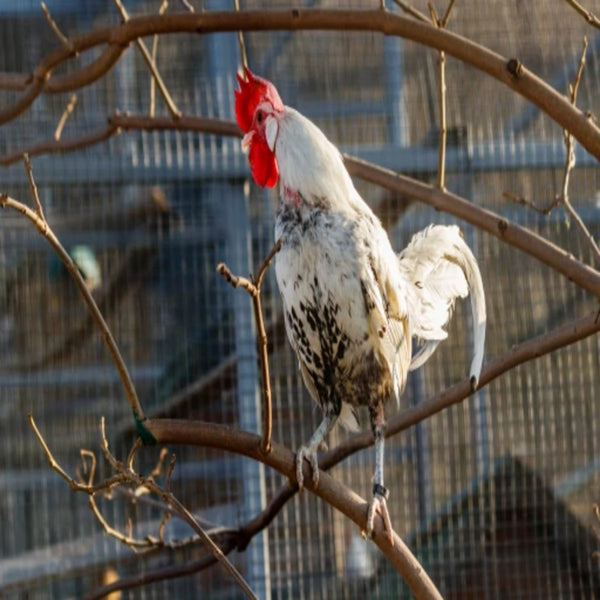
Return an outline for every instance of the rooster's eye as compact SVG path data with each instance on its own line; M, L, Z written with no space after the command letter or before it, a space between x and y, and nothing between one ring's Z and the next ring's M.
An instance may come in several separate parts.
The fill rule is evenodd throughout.
M263 113L262 111L258 111L257 114L256 119L257 117L257 122L260 123L263 121Z

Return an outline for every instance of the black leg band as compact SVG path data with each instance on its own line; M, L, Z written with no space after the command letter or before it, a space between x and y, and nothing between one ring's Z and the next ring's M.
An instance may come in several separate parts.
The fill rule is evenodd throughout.
M376 482L373 486L373 493L374 495L378 495L384 499L387 500L389 496L389 490L382 485Z

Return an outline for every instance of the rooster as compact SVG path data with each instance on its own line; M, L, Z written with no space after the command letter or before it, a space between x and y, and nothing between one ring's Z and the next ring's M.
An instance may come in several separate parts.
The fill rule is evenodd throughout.
M397 406L409 372L423 364L447 335L446 328L456 298L470 295L474 322L474 356L470 367L471 386L475 390L482 365L486 322L485 299L480 273L475 259L456 226L431 226L416 234L401 254L396 254L381 223L355 189L339 151L313 123L293 108L284 105L273 83L253 74L246 66L244 76L238 74L239 90L235 89L235 111L254 180L260 186L274 187L279 182L280 200L274 235L283 242L276 258L276 278L282 299L287 336L297 355L304 382L324 417L307 444L300 447L296 456L296 476L300 490L304 483L304 460L311 466L313 486L317 487L319 476L317 450L326 448L325 439L337 421L351 429L357 429L357 407L367 407L374 439L375 457L372 496L367 513L366 534L372 536L377 513L383 520L384 531L393 544L392 528L387 505L388 491L384 485L384 443L386 419L384 409L390 400ZM412 338L419 343L413 355Z

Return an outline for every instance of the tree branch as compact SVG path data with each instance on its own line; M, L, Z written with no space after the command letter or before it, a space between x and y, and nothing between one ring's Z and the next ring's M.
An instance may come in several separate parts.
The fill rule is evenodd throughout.
M141 446L141 440L137 439L125 463L119 462L110 451L106 434L104 417L101 421L101 447L106 459L115 472L115 475L96 484L93 483L95 473L96 459L94 453L87 450L81 450L82 459L90 458L91 464L87 482L79 482L67 474L54 457L48 445L36 425L32 415L29 415L29 423L46 456L51 468L61 475L69 484L73 491L87 493L89 500L89 506L101 525L105 533L115 538L136 551L140 549L154 549L165 545L163 537L165 522L171 516L163 518L159 526L159 538L148 537L144 539L134 538L131 534L131 529L125 534L114 528L107 522L99 509L95 499L97 493L104 490L110 490L113 486L123 484L132 484L138 488L143 487L158 496L192 528L198 537L211 552L213 556L234 578L246 596L252 600L259 600L241 574L183 504L173 495L168 487L163 488L155 482L154 477L162 459L149 477L140 476L132 466L136 452ZM172 470L174 460L170 466Z
M141 38L137 38L135 42L155 82L172 117L177 120L181 115L181 112L176 105L171 96L159 72L154 59ZM124 24L129 20L129 16L121 0L114 0L115 4L120 12ZM163 2L159 15L162 15L166 7ZM164 10L162 6L165 6Z
M262 312L260 289L263 277L274 257L281 248L282 242L281 238L279 238L263 263L255 280L233 275L227 266L223 263L219 263L216 270L234 287L241 287L246 290L252 299L255 320L257 328L257 333L259 352L259 359L261 367L261 376L263 387L263 432L260 447L263 454L271 451L272 406L268 352L268 342Z
M5 194L0 194L0 207L4 208L8 207L22 214L33 223L43 237L48 241L63 263L74 280L84 301L95 321L101 333L111 357L116 367L132 410L136 419L141 420L145 417L134 385L116 342L85 282L78 268L51 229L40 210L39 198L35 201L38 206L38 212L33 211L27 206Z
M562 205L569 216L575 221L581 232L589 243L595 255L596 259L600 259L600 249L592 234L571 202L569 194L570 177L576 163L576 159L573 135L565 128L563 134L566 155L563 176L562 190L549 204L541 208L537 207L533 202L509 192L504 192L503 196L515 202L526 206L541 214L548 215L557 207ZM582 51L576 73L573 81L569 86L569 99L572 105L576 106L578 90L583 72L588 44L587 37L584 37Z
M253 457L276 469L292 481L294 476L294 455L286 456L287 451L278 446L276 454L268 461L257 453L258 438L242 431L243 440L233 448L228 441L241 439L238 433L224 426L198 422L155 419L148 426L158 438L177 440L237 452ZM600 312L594 311L586 316L518 345L492 360L483 370L480 379L480 388L515 367L581 340L600 331ZM386 436L392 436L441 411L468 398L472 394L469 380L465 379L454 386L436 395L415 407L403 410L388 421ZM255 535L270 525L282 508L298 491L297 485L285 483L273 497L265 509L245 524L224 543L223 552L228 553L234 549L243 550ZM213 564L213 560L202 559L155 572L121 580L96 591L92 597L99 598L110 591L143 585L152 581L183 576L198 572ZM327 471L355 452L373 445L373 439L370 433L364 432L353 436L322 455L319 464L320 469ZM320 479L319 488L325 480L329 486L329 479ZM332 504L344 512L340 504ZM358 522L359 527L364 527L364 522Z
M573 8L593 27L600 28L600 19L576 0L564 0Z
M508 68L509 61L504 57L462 36L404 16L381 10L342 10L295 9L291 10L187 13L143 16L131 19L123 24L96 30L70 39L74 50L61 46L42 59L32 75L8 73L0 74L0 88L24 90L22 95L0 112L0 124L10 120L25 110L40 93L60 93L88 85L106 73L119 59L127 45L139 37L170 33L207 33L223 31L308 30L334 30L373 31L405 38L442 51L490 75L532 102L564 128L568 129L591 154L600 160L600 128L585 114L575 108L562 95L521 65L518 74ZM108 45L97 59L79 71L61 75L52 75L53 70L75 54L100 45Z
M234 452L262 462L278 471L287 477L295 480L295 455L291 450L273 442L271 452L265 455L260 449L260 437L251 433L233 429L223 425L188 420L158 419L146 421L146 425L160 443L181 443L213 448ZM389 539L380 518L375 521L373 540L399 573L417 598L440 598L435 586L408 548L397 534L393 533L393 544ZM365 528L368 504L365 500L326 473L321 473L318 485L315 490L306 464L305 486L326 502L339 510L363 529Z
M45 3L41 1L41 8L44 15L48 23L55 34L62 44L70 51L74 50L73 49L72 45L68 38L64 35L52 17Z
M530 230L510 222L501 215L480 207L457 195L346 154L344 160L351 175L398 193L415 198L441 211L448 213L485 231L539 260L557 271L582 288L600 297L600 272L583 263L564 250ZM27 152L32 156L48 152L71 151L99 141L103 141L122 130L176 130L181 129L225 136L242 137L239 127L234 122L213 118L184 115L176 121L168 117L151 117L144 115L123 115L116 112L110 119L106 129L79 138L49 142L28 148ZM0 157L0 164L11 164L23 156L17 153Z
M579 286L600 298L600 272L576 259L572 255L529 229L522 227L491 211L477 206L465 199L450 192L441 190L429 185L353 157L344 154L345 163L352 175L381 186L387 189L411 196L437 209L455 216L490 234L534 257L568 278Z

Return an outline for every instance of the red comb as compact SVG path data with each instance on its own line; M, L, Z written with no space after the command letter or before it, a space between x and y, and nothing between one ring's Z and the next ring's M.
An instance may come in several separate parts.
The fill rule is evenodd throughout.
M240 86L240 90L235 90L235 111L238 124L244 133L247 133L250 129L256 107L263 101L270 102L274 109L278 111L283 111L283 104L277 91L273 84L267 80L253 74L248 67L245 67L246 80L239 74L236 75Z

